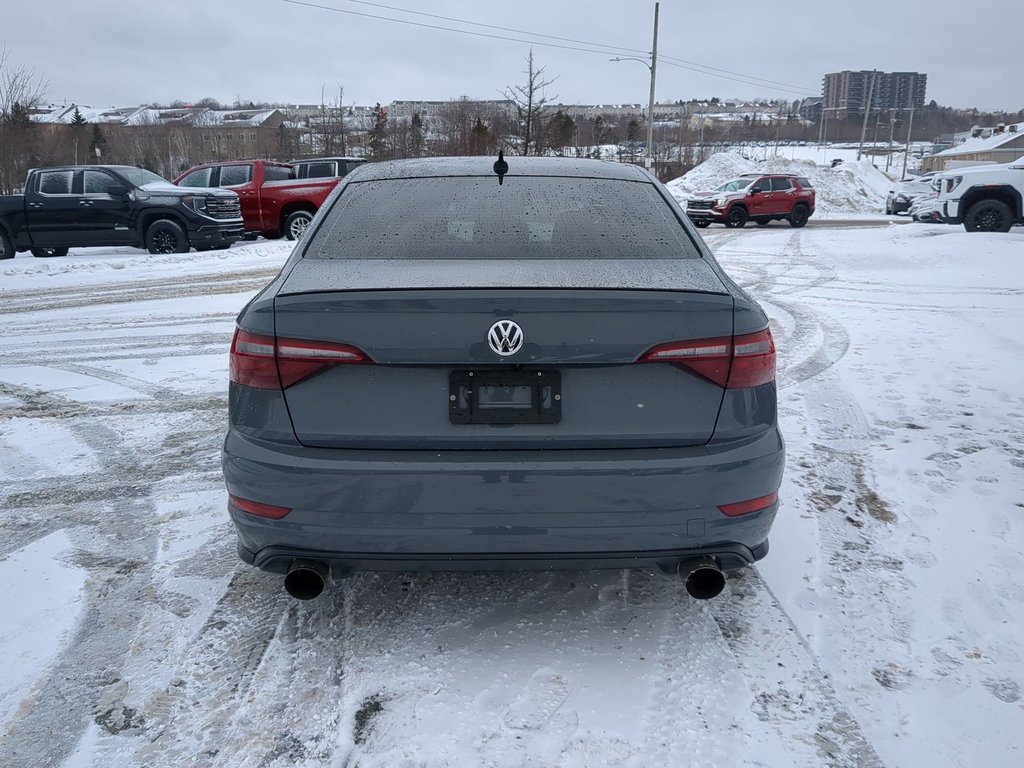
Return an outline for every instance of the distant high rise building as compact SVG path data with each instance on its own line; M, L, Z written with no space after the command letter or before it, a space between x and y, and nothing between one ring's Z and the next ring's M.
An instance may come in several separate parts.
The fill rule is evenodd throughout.
M849 114L863 113L870 92L872 110L890 109L905 110L924 106L926 93L927 75L915 72L886 72L863 70L859 71L845 71L826 74L823 79L823 106L834 117L842 118Z

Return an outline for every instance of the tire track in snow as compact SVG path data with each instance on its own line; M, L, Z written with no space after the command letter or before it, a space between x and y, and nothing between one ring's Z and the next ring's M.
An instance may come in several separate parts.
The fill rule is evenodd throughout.
M285 596L278 579L246 566L239 566L232 575L223 595L192 643L190 652L166 689L150 698L142 710L145 744L139 747L135 755L138 765L215 765L221 752L229 750L239 739L233 730L237 714L244 703L269 647L281 623L285 607Z
M107 508L92 507L89 514L80 509L74 524L65 529L75 549L77 563L90 572L84 588L85 607L74 635L48 670L45 678L6 727L9 738L0 743L0 765L13 768L59 765L74 751L90 721L110 729L129 730L140 726L134 712L109 701L107 690L121 683L124 659L145 608L138 596L147 593L151 584L153 560L157 538L151 501L146 494L121 498ZM79 421L68 427L97 454L104 471L116 477L131 478L135 473L138 457L116 432L98 423Z
M0 307L0 314L18 314L90 306L154 300L165 300L216 294L254 292L263 288L280 269L279 265L272 268L262 268L214 274L138 280L114 286L96 285L79 288L65 288L58 292L53 289L33 289L4 291L4 303Z
M779 734L797 737L798 745L786 740L796 765L818 768L883 768L883 763L863 733L856 719L840 700L825 671L789 616L755 569L751 568L730 574L724 595L708 603L708 609L753 693L756 715L761 721L786 725Z

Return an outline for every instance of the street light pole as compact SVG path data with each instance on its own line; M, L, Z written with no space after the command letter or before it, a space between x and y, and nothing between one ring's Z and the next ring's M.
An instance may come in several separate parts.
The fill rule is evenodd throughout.
M645 165L649 170L652 166L652 154L655 96L658 30L659 10L660 2L655 2L655 8L653 44L650 63L641 58L631 57L617 57L609 60L615 62L630 60L639 62L647 66L651 74L648 116L647 139L645 153Z
M658 36L659 7L660 3L656 2L655 6L653 39L650 70L651 74L647 136L647 142L645 154L645 167L649 169L652 167L652 157L655 102L655 92Z

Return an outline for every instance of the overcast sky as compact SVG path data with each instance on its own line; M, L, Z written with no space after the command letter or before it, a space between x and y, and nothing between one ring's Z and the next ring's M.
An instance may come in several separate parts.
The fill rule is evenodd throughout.
M223 103L255 101L319 103L324 85L330 101L343 84L346 103L367 104L403 99L498 98L503 87L521 81L529 43L485 38L271 0L8 0L3 4L1 46L7 49L8 65L33 67L46 82L49 101L102 107L214 97ZM901 2L873 0L784 3L761 0L661 0L657 100L820 96L822 74L847 69L926 72L929 98L950 106L1014 110L1024 108L1024 66L1021 61L1024 2L1016 0ZM642 62L609 62L611 48L651 51L654 2L646 0L518 0L502 3L461 0L381 0L372 4L341 0L310 0L310 4L526 40L529 35L391 11L386 6L582 41L587 45L534 37L534 57L554 82L547 94L565 103L647 103L649 76ZM736 73L718 77L669 64L669 57ZM542 46L546 42L605 51L593 53Z

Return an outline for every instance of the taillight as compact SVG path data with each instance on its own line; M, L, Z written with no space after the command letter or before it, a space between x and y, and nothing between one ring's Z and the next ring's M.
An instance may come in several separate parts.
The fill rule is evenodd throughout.
M372 362L363 352L349 345L293 339L277 339L277 359L281 382L281 389L285 389L327 368L341 364L366 363Z
M778 502L778 493L773 493L761 497L731 504L721 505L717 508L727 516L734 517L749 514L769 508Z
M229 504L243 512L260 517L271 519L281 519L288 515L292 510L289 508L266 504L245 499L229 494Z
M372 362L366 354L352 346L328 342L292 339L276 339L271 336L256 334L236 328L230 351L230 380L241 385L257 388L283 390L329 367L340 364L367 363Z
M254 334L237 328L230 348L229 367L231 381L249 387L281 390L281 386L275 358L275 341L273 337Z
M667 362L686 368L723 387L732 389L752 387L775 381L776 350L770 330L766 328L759 332L731 337L675 342L658 345L642 355L639 362Z

